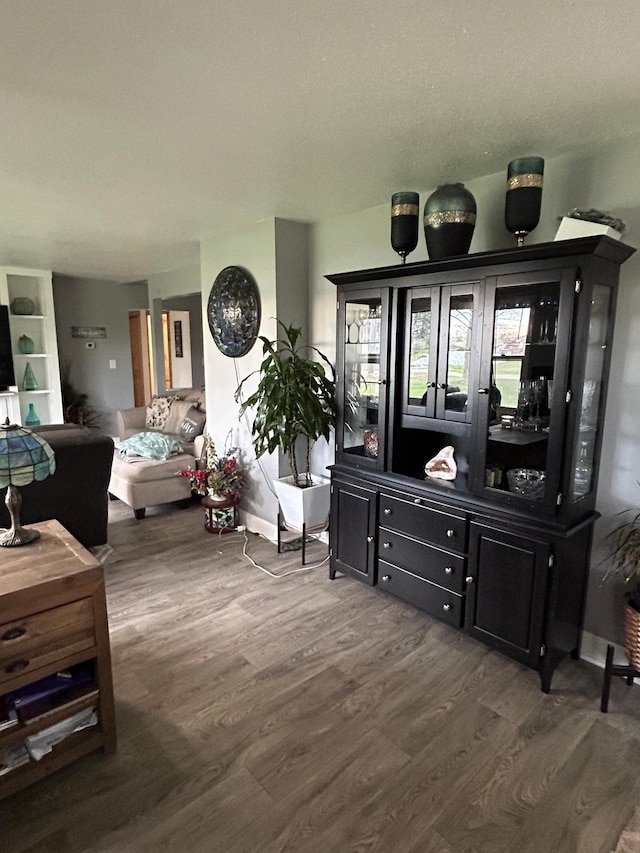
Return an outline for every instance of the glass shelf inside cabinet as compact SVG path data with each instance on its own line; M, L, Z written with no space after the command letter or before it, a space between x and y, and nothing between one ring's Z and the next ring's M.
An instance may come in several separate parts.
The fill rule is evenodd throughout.
M380 354L382 306L379 297L360 300L348 301L345 308L345 339L344 416L343 448L345 452L376 459L378 454L378 418L381 385L380 366Z
M552 422L555 356L559 301L559 283L543 285L497 287L493 321L493 338L489 403L489 418L485 462L485 489L507 491L517 498L542 501L545 494L549 439L553 426Z

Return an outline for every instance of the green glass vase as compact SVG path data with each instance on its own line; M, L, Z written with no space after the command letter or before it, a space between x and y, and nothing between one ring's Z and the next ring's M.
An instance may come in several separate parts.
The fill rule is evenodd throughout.
M18 341L18 349L21 354L32 354L34 351L34 347L35 347L33 339L26 335L21 335Z
M30 427L35 427L40 426L41 422L34 408L34 404L30 403L29 408L27 415L25 419L25 426Z
M31 363L27 362L25 369L22 385L24 391L34 391L38 389L38 384L30 364Z

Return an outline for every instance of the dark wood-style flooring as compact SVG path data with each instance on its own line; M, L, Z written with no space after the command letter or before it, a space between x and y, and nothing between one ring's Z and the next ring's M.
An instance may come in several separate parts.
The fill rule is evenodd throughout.
M615 679L608 716L598 711L602 671L584 662L565 661L556 672L550 696L541 693L537 675L460 633L349 577L329 582L327 566L275 581L243 560L240 535L219 538L205 533L201 509L152 508L140 523L122 503L111 503L110 542L120 560L105 567L113 660L119 742L116 756L91 755L0 803L0 850L15 853L68 853L72 851L192 853L502 853L609 853L640 799L640 692ZM300 567L298 552L278 556L273 545L249 534L248 553L276 573ZM323 560L327 547L319 543L309 547L309 558Z

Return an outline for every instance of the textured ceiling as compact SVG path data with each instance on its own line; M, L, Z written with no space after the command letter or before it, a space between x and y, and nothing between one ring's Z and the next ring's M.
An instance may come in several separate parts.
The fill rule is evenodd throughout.
M198 238L274 215L309 221L385 203L394 189L428 187L449 179L466 180L503 169L510 158L532 152L551 157L640 131L640 4L631 2L464 0L325 0L317 4L283 0L0 0L0 263L50 268L57 272L128 281L198 260Z

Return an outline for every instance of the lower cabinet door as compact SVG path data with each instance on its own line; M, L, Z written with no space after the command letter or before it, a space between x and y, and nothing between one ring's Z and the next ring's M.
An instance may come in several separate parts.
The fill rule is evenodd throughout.
M393 565L380 560L378 568L378 581L380 589L402 599L434 616L442 619L454 627L460 628L462 624L463 612L463 597L449 590L429 582Z
M537 668L542 653L545 605L550 549L549 543L532 540L499 528L472 521L470 528L469 570L466 589L467 593L465 629L475 637L526 664Z
M336 571L344 572L371 584L375 583L375 530L377 510L377 491L333 480L331 495L330 530L330 578L334 579Z

